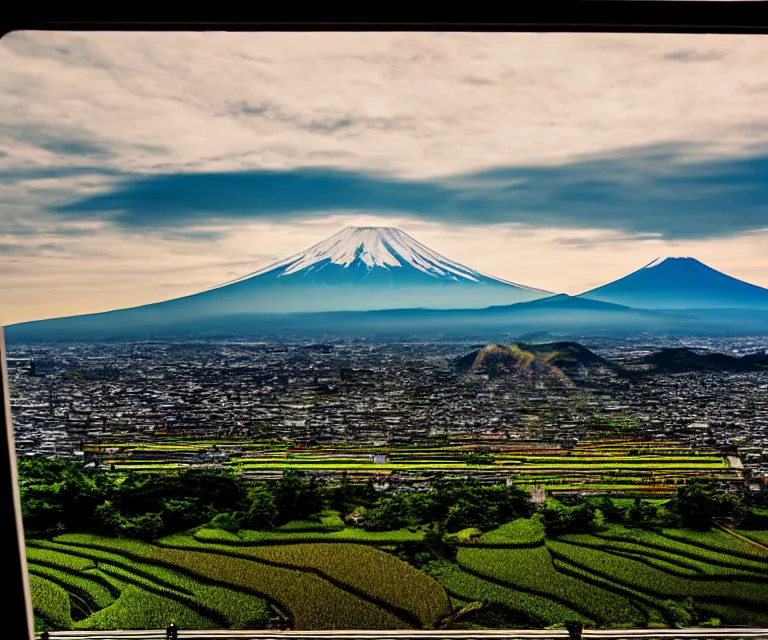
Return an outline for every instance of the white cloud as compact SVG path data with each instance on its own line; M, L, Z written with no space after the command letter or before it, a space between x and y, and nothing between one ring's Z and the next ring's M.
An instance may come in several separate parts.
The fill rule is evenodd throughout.
M657 143L698 142L725 153L768 142L766 67L768 40L738 35L355 33L39 33L13 33L0 40L0 171L90 165L122 171L164 172L332 165L346 169L383 170L414 179L509 165L566 161L578 155ZM259 223L231 227L221 239L207 242L120 233L104 225L93 227L98 236L63 236L64 223L39 212L41 205L105 188L108 178L83 177L30 182L6 180L0 187L0 244L28 242L11 231L35 223L40 229L33 242L62 245L64 251L45 251L34 257L0 251L0 305L5 323L140 304L194 292L301 250L365 216L337 217L288 225ZM545 229L450 227L392 219L419 240L450 257L487 272L532 286L574 293L623 275L659 255L689 254L731 274L768 287L765 235L705 242L672 243L616 237L599 230L568 231Z
M728 35L682 35L343 33L26 33L12 33L0 42L0 104L7 126L29 130L35 127L63 128L110 148L117 156L105 162L124 169L159 170L188 166L199 169L280 168L330 163L349 168L379 168L414 177L452 173L505 164L563 160L578 154L667 141L700 141L734 148L768 138L768 130L755 131L755 125L766 122L764 66L768 45L763 37ZM4 162L55 163L76 161L15 141Z

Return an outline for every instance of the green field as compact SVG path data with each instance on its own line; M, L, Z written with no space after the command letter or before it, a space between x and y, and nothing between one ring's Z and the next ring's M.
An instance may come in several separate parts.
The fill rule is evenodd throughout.
M573 449L533 444L482 449L472 445L359 449L353 446L303 448L282 444L171 441L111 448L95 470L69 461L20 460L20 490L28 542L27 554L37 629L158 629L173 622L185 629L405 630L552 627L579 620L588 628L715 626L768 626L768 515L720 479L740 478L722 456L668 443L616 439L581 443ZM739 531L724 530L720 519L739 523ZM545 488L545 497L529 487Z
M571 492L587 489L616 493L629 492L673 492L675 486L689 478L715 476L722 478L739 477L739 472L730 468L725 456L717 451L701 452L675 442L644 442L622 437L591 442L586 440L572 449L540 444L485 449L470 445L399 448L395 447L315 446L305 448L288 444L258 444L234 441L214 443L172 440L150 443L124 444L111 448L105 445L90 445L85 449L94 455L110 450L102 461L117 473L155 473L167 470L194 468L200 464L199 456L210 452L227 455L217 463L232 472L254 478L274 478L289 469L336 477L346 473L362 481L373 476L407 475L416 476L441 472L506 475L521 485L536 483L544 485L547 490ZM376 455L387 458L374 460Z
M35 616L51 629L161 628L172 621L186 629L260 629L281 615L293 629L420 629L461 628L461 621L495 606L507 626L544 627L578 619L591 628L678 626L715 618L725 625L768 626L768 550L716 528L704 533L680 528L657 533L613 524L596 533L547 536L538 520L521 518L490 531L469 530L455 535L460 544L455 562L439 561L417 568L397 557L399 546L421 540L423 531L368 532L350 527L328 533L302 532L300 523L272 532L242 531L236 534L209 528L192 533L167 536L153 543L81 534L69 534L29 541L27 553ZM753 539L765 538L765 531L749 531Z

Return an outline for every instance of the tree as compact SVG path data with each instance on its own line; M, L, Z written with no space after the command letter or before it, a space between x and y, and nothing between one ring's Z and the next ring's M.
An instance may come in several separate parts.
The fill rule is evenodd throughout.
M555 535L571 532L584 533L594 531L602 525L603 515L591 503L585 503L577 507L567 510L559 507L542 509L542 522L548 534Z
M466 499L462 499L450 506L443 522L445 527L450 531L459 531L466 528L476 527L479 528L492 528L493 514L489 512L488 506L481 501L472 502Z
M162 512L168 502L172 500L190 503L197 506L197 516L200 522L205 522L206 507L214 504L217 511L227 511L239 509L247 494L245 486L241 480L230 474L203 469L190 469L180 472L148 475L143 477L137 476L129 476L120 488L118 496L118 505L122 513L131 516L150 512L157 513Z
M455 561L458 551L457 541L452 537L448 537L444 526L438 523L432 523L425 528L423 539L416 544L402 545L399 554L401 558L417 567L422 568L431 563L436 562Z
M279 522L286 522L297 519L304 519L322 509L322 499L316 486L307 478L303 472L289 469L284 472L283 476L275 485L273 493L278 513Z
M696 621L696 615L695 606L692 598L688 597L680 601L671 600L666 600L662 602L666 614L675 627L681 628L688 627Z
M592 504L584 503L584 504L571 510L568 514L568 518L571 530L582 532L588 532L594 529L597 510Z
M445 528L435 522L427 528L424 533L423 543L427 550L434 555L451 561L455 561L458 551L458 546L455 539L447 537Z
M273 530L279 515L273 494L266 486L260 485L251 490L248 495L248 506L245 512L242 523L245 528L259 530Z
M555 535L569 531L570 524L567 511L560 507L546 507L541 512L541 521L548 534Z
M404 501L396 496L392 498L382 498L377 501L372 508L367 511L363 526L366 530L375 531L389 531L399 529L408 526L409 522L408 512L406 510Z
M236 515L229 513L219 513L211 519L209 526L214 529L218 529L229 532L234 533L240 530L240 522Z
M120 533L126 537L147 541L151 541L161 536L164 531L164 526L163 521L160 515L156 513L147 513L124 521L120 528Z
M176 532L185 530L205 522L210 514L208 508L201 505L199 499L172 499L174 498L163 501L161 514L166 532Z
M656 517L658 513L658 508L650 502L641 500L639 497L635 497L633 504L627 510L626 515L628 522L640 526L649 526Z
M738 495L727 493L711 480L697 479L689 482L679 488L671 505L672 509L680 515L684 524L690 527L700 529L707 529L711 526L714 519L720 517L731 517L738 520L744 517L748 510Z
M475 481L457 483L439 479L433 486L432 490L424 497L421 507L421 522L439 521L444 522L449 531L472 527L487 529L496 527L517 517L530 514L532 510L528 493L516 487L510 487L505 484L482 486Z
M75 531L87 531L96 526L95 515L96 508L106 500L112 498L117 490L114 478L96 471L85 470L81 465L66 461L48 461L42 458L28 460L22 460L19 465L19 484L22 501L22 511L26 525L30 530L43 531L61 527Z
M369 479L366 484L356 484L351 481L346 471L341 475L341 481L335 485L330 485L324 488L320 491L322 500L327 503L331 509L344 513L349 513L356 506L362 504L372 504L378 498L378 493L375 489L373 479Z
M27 496L22 504L22 514L24 526L26 532L44 532L56 529L62 527L63 512L60 506L47 500L43 497L31 497Z
M95 510L94 517L96 528L104 533L113 534L118 532L123 522L122 516L117 508L111 501L107 500L100 505Z
M613 523L620 523L624 522L626 515L626 510L616 505L610 497L606 496L599 500L596 506L600 510L607 521Z

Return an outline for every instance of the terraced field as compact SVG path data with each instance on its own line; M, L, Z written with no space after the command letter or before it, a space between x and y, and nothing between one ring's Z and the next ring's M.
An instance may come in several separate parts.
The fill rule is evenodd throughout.
M448 596L438 582L401 561L368 545L276 545L243 549L200 543L189 537L175 537L161 546L126 540L71 534L57 537L54 541L30 541L28 555L31 569L38 566L68 573L72 583L85 580L112 585L113 601L102 599L78 619L62 616L62 591L68 599L67 609L74 612L78 594L72 585L56 583L36 573L45 586L33 589L36 614L58 628L103 628L103 619L111 620L112 628L159 628L172 621L166 611L173 611L172 619L182 628L265 628L269 617L269 604L288 618L295 629L401 629L431 627L451 611ZM153 619L136 611L142 593L147 594L148 609L157 613ZM156 599L174 601L168 608Z
M201 529L194 534L194 538L199 542L219 543L249 546L263 544L268 544L346 542L360 544L370 544L376 546L398 544L405 542L415 542L423 538L423 531L411 532L406 529L391 531L368 531L356 528L349 527L339 531L321 532L290 532L286 533L267 531L253 531L243 530L236 534L220 530L210 529Z
M741 625L764 625L768 622L768 557L762 551L723 531L704 533L682 530L667 531L657 534L616 526L600 535L566 535L544 541L534 548L510 548L464 547L459 550L458 565L464 573L500 587L549 599L576 611L592 625L607 627L671 625L675 619L675 603L687 597L693 598L700 610L728 624ZM462 583L454 572L445 571L440 578L452 592L461 597L468 597L468 592L457 587ZM512 525L505 525L492 535L485 534L480 541L501 539L502 532ZM509 593L495 594L495 601L501 604L509 601Z
M379 603L416 627L434 628L442 618L451 611L447 595L435 580L399 559L373 547L350 544L319 543L239 547L201 543L189 536L172 536L159 541L161 545L178 549L207 550L237 558L245 558L274 566L283 567L311 572L342 588ZM414 593L421 595L414 599Z
M680 611L687 597L695 603L697 619L718 618L725 625L768 626L768 550L722 530L704 533L679 529L656 533L614 525L597 534L571 534L548 539L538 521L521 519L482 534L476 542L462 536L456 562L436 561L419 570L391 554L412 532L391 532L360 542L330 536L344 534L241 532L239 536L216 530L167 537L151 544L122 539L73 534L29 542L27 554L36 616L52 627L67 629L160 628L174 620L181 628L263 628L280 615L294 629L439 629L470 604L500 606L514 623L524 627L545 627L576 619L593 628L655 627L682 624Z
M442 447L368 448L338 445L333 447L293 448L289 445L256 445L244 442L216 443L217 451L228 451L229 458L220 464L230 471L251 479L276 478L288 469L337 476L343 473L362 481L373 476L397 474L416 476L437 471L460 473L470 470L477 475L495 475L513 472L520 485L539 484L552 491L571 492L589 488L618 494L636 492L669 494L674 492L675 485L687 478L702 476L735 477L739 473L730 467L726 457L718 452L700 452L676 442L642 442L625 438L581 443L573 450L541 445L503 447L500 451L484 452L481 464L471 464L471 454L477 453L470 445L454 445ZM115 447L106 460L118 472L151 473L198 466L201 455L213 449L214 443L168 441ZM90 450L99 451L97 445L90 445Z

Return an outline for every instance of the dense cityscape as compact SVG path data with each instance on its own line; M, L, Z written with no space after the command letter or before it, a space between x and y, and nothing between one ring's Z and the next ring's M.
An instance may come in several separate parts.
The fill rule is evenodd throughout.
M764 484L768 469L768 373L711 371L648 375L629 382L600 367L558 380L539 380L508 376L491 380L481 373L463 375L454 367L457 359L479 345L456 343L374 344L362 341L308 344L231 342L187 344L149 343L16 347L8 356L16 447L20 456L40 454L84 460L84 450L94 444L151 442L181 436L205 441L213 439L369 447L450 442L488 447L535 442L558 446L611 435L595 416L624 416L621 435L651 440L679 440L698 450L727 451L741 456L747 478ZM599 340L584 338L582 343L604 357L631 370L647 354L665 347L686 346L704 351L746 354L768 349L766 339L654 340L653 349L641 339ZM183 462L215 464L226 455L212 449Z

